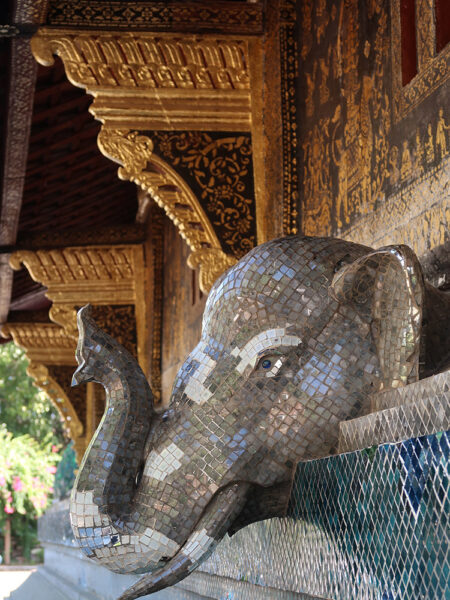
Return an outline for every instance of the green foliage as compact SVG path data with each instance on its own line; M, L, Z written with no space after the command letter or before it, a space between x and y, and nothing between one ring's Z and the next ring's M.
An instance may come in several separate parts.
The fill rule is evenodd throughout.
M57 468L54 487L55 489L55 497L62 499L69 495L75 480L75 472L78 467L76 461L76 456L73 447L73 443L70 443L63 452L61 456L61 460Z
M27 435L15 437L2 426L0 430L0 524L10 514L18 513L35 519L43 513L49 502L49 497L53 492L54 475L56 471L56 464L60 459L58 454L51 451L51 447L41 447L36 440Z
M12 531L14 548L30 561L31 550L37 543L37 533L36 520L44 511L48 505L52 494L57 464L61 458L57 451L66 445L63 423L59 414L45 394L36 388L26 372L28 364L24 351L13 344L0 345L0 539L6 518L10 518ZM69 451L62 477L61 486L70 486L74 475L70 471L72 464Z
M57 445L64 443L64 429L60 416L45 394L34 386L31 379L26 373L28 362L23 350L11 343L0 345L0 422L6 425L7 430L15 436L27 434L36 440L45 444L51 443Z

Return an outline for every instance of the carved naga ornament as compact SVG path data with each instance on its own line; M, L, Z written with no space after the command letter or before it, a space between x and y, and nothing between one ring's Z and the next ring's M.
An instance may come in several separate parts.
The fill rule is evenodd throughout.
M104 385L107 395L106 413L84 457L71 498L71 520L75 536L87 556L116 572L146 574L119 598L131 600L177 583L209 556L223 536L259 519L285 515L296 462L325 455L336 449L339 422L369 411L371 393L417 381L422 329L422 316L428 296L436 299L440 293L424 283L420 266L413 252L406 246L392 246L377 250L335 239L292 236L269 242L253 249L214 284L206 305L201 339L181 368L175 380L170 406L162 412L155 411L148 383L133 357L95 325L86 306L78 312L79 336L74 384L94 380Z

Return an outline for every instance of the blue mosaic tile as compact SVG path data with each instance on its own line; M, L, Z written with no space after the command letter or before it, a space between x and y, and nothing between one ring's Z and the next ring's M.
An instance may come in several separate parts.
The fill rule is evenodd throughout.
M212 557L200 567L201 571L233 579L334 600L433 600L450 598L448 540L450 511L448 467L450 434L445 432L299 464L296 471L288 518L269 520L251 525L220 544ZM254 587L239 600L258 599L258 591ZM213 589L197 589L197 592L216 598L223 597L215 594ZM233 594L234 584L228 580L229 593Z

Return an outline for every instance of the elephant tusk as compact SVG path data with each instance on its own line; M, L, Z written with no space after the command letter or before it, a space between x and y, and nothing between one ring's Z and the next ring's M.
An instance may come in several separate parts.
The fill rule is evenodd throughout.
M251 485L246 482L237 482L219 491L206 508L204 513L184 545L168 562L165 566L143 577L120 596L117 600L134 600L142 596L154 593L177 583L186 577L204 561L209 557L244 507Z

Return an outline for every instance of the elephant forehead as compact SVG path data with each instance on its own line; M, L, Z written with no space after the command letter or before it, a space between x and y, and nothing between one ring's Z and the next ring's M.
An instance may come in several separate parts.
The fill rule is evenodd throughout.
M363 246L337 239L292 236L268 242L253 249L219 279L213 287L207 301L204 318L204 327L214 327L213 322L222 322L226 319L231 325L233 317L247 302L257 315L258 303L262 315L269 319L280 312L297 311L301 315L307 316L328 297L328 288L333 276L336 264L344 257L351 261L366 253L368 249Z

